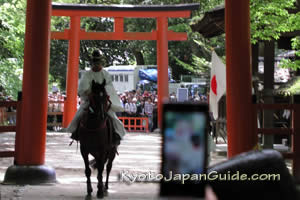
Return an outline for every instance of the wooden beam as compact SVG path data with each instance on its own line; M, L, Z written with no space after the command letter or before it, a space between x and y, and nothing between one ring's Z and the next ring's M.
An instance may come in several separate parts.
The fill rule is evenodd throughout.
M187 10L181 11L104 11L84 10L52 10L52 16L71 16L92 17L117 17L138 18L150 18L163 17L176 18L183 17L181 18L186 18L190 17L190 15L191 11Z
M86 32L83 30L80 31L80 37L79 35L80 40L157 40L157 31L147 32ZM168 31L167 33L167 37L169 41L183 41L187 40L187 34L185 33L180 33L172 31ZM69 40L70 36L69 35L70 30L68 29L67 29L63 32L51 32L51 39Z
M0 101L0 107L6 107L13 106L17 106L17 103L19 102L15 101Z
M258 128L258 133L261 133L265 135L290 135L294 134L294 129L288 128Z
M0 135L1 133L10 132L15 132L16 130L16 126L0 126Z
M114 24L114 31L116 32L123 33L124 31L124 18L122 17L117 17L113 19L115 20Z
M15 155L15 151L4 151L0 152L0 157L14 157Z
M51 34L51 39L58 40L69 40L69 35L70 29L65 29L64 32L52 31Z

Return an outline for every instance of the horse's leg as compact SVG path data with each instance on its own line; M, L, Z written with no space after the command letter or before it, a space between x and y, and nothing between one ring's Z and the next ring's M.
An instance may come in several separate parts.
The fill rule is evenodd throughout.
M92 191L93 191L91 183L91 178L90 180L91 174L91 170L89 166L88 153L89 155L89 153L85 151L83 147L81 146L80 148L82 157L83 157L84 162L85 166L85 173L87 180L87 195L90 196L91 196Z
M105 189L108 190L109 186L108 188L109 176L112 168L112 164L115 158L115 148L116 147L112 148L110 152L109 151L108 159L106 167L107 174L106 172L106 178Z
M103 198L104 196L103 180L101 179L103 179L103 175L102 175L103 173L105 161L105 155L103 155L99 156L96 160L97 164L98 176L97 174L98 183L97 187L98 189L97 194L97 198Z

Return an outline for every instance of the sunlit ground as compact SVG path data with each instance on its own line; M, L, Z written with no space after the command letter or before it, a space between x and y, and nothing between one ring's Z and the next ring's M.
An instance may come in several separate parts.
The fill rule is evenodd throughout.
M161 157L160 159L161 151L161 138L159 134L135 133L129 133L124 139L118 150L120 155L116 157L110 178L110 182L115 182L119 181L120 172L126 170L138 173L146 173L150 171L154 173L160 173ZM79 146L76 142L71 146L69 146L70 141L69 137L69 133L49 132L47 133L46 158L45 164L54 168L56 172L58 182L64 184L80 182L85 182L86 180L84 174L84 164L80 153ZM14 141L15 133L5 133L0 135L0 151L9 151L14 150ZM227 145L223 143L217 145L214 152L211 155L211 160L210 165L213 165L219 162L226 160L226 153ZM0 180L3 180L6 169L13 164L13 158L0 158ZM283 152L288 151L288 147L275 143L274 148ZM292 161L291 160L286 160L287 166L291 172ZM92 175L92 182L97 182L96 175L96 171L94 171Z

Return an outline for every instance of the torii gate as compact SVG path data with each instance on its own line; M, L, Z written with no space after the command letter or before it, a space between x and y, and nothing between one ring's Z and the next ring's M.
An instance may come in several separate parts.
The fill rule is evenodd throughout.
M52 3L52 16L70 16L70 29L68 29L63 32L51 32L51 39L56 39L69 40L68 63L66 91L67 99L64 108L64 113L63 126L66 127L72 120L76 112L78 79L78 68L80 48L80 40L157 40L157 54L158 76L158 118L159 124L161 123L162 101L169 97L168 86L168 41L173 40L187 40L187 33L177 33L172 31L168 31L168 18L189 17L192 9L193 10L199 9L199 4L166 5L168 6L158 5L99 5L77 4L66 4ZM114 32L87 32L80 28L80 17L109 17L114 18ZM155 18L157 23L157 29L151 32L124 32L124 18Z
M76 100L77 94L79 50L80 40L157 40L158 89L158 114L160 122L162 100L169 97L168 90L168 40L187 40L187 33L175 33L168 30L168 18L186 17L190 16L191 10L199 9L199 4L186 4L167 6L158 5L146 6L131 6L117 5L113 6L93 5L67 4L61 4L53 3L51 7L51 0L27 0L26 21L25 47L24 52L23 93L21 115L17 130L14 165L8 168L4 179L4 183L32 184L55 182L55 171L50 167L44 166L45 160L45 153L46 137L48 78L50 37L53 39L64 39L69 40L67 83L67 100L65 105L64 122L64 127L71 121L76 111ZM80 29L80 16L97 17L114 17L114 32L86 32ZM124 32L124 17L141 18L156 18L157 24L157 30L150 32L136 33ZM70 29L60 32L53 32L50 36L50 22L51 16L70 16L71 20Z

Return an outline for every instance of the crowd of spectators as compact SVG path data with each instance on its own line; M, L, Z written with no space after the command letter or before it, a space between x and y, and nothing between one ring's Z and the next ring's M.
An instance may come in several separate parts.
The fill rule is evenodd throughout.
M139 90L126 91L122 93L118 93L122 105L125 111L121 113L116 113L120 117L147 117L149 122L149 126L150 132L157 128L157 102L158 100L156 91L143 91ZM53 91L48 93L48 113L59 113L64 111L65 94L58 91ZM206 102L208 98L204 95L196 95L189 97L189 101L193 101ZM58 123L62 122L62 115L48 115L48 123L58 122ZM4 94L0 91L0 101L13 101L12 97ZM176 93L171 93L170 96L170 102L177 102ZM12 107L7 107L5 111L8 112L14 112L17 110ZM15 124L15 117L11 117L8 121L12 124ZM80 103L80 99L78 96L78 108Z
M48 94L48 112L63 112L64 110L64 103L63 103L65 99L65 95L58 91L54 91L56 92L52 92Z
M5 95L7 94L4 92L0 92L0 101L13 101L13 97L9 95Z
M158 127L157 124L157 95L156 91L154 91L150 92L146 90L142 92L138 89L139 90L126 91L123 93L118 93L122 105L125 111L121 113L116 113L120 117L147 117L149 122L149 130L152 131Z
M16 123L16 107L14 106L9 106L5 107L0 107L0 124L3 125L15 125ZM5 92L0 92L0 101L13 101L13 97L8 95L7 96Z
M138 89L139 90L126 91L122 93L117 92L121 100L121 103L124 108L125 112L121 113L117 113L118 116L135 117L147 117L149 121L149 126L151 131L152 131L157 128L157 95L156 91L150 91L152 92L145 90L143 93L142 91ZM188 101L199 102L207 102L207 96L205 95L196 94L193 96L189 96ZM171 93L169 97L170 101L173 102L177 102L176 94L175 93Z
M196 102L203 103L207 103L208 100L207 95L203 94L196 93L195 95L190 95L187 97L187 101L190 102ZM176 95L174 91L173 93L171 93L169 98L171 102L176 102L178 101Z
M54 131L60 130L61 126L60 124L62 123L63 117L64 107L65 95L57 90L58 91L53 91L48 94L48 106L47 125L47 129L50 130L56 130Z

